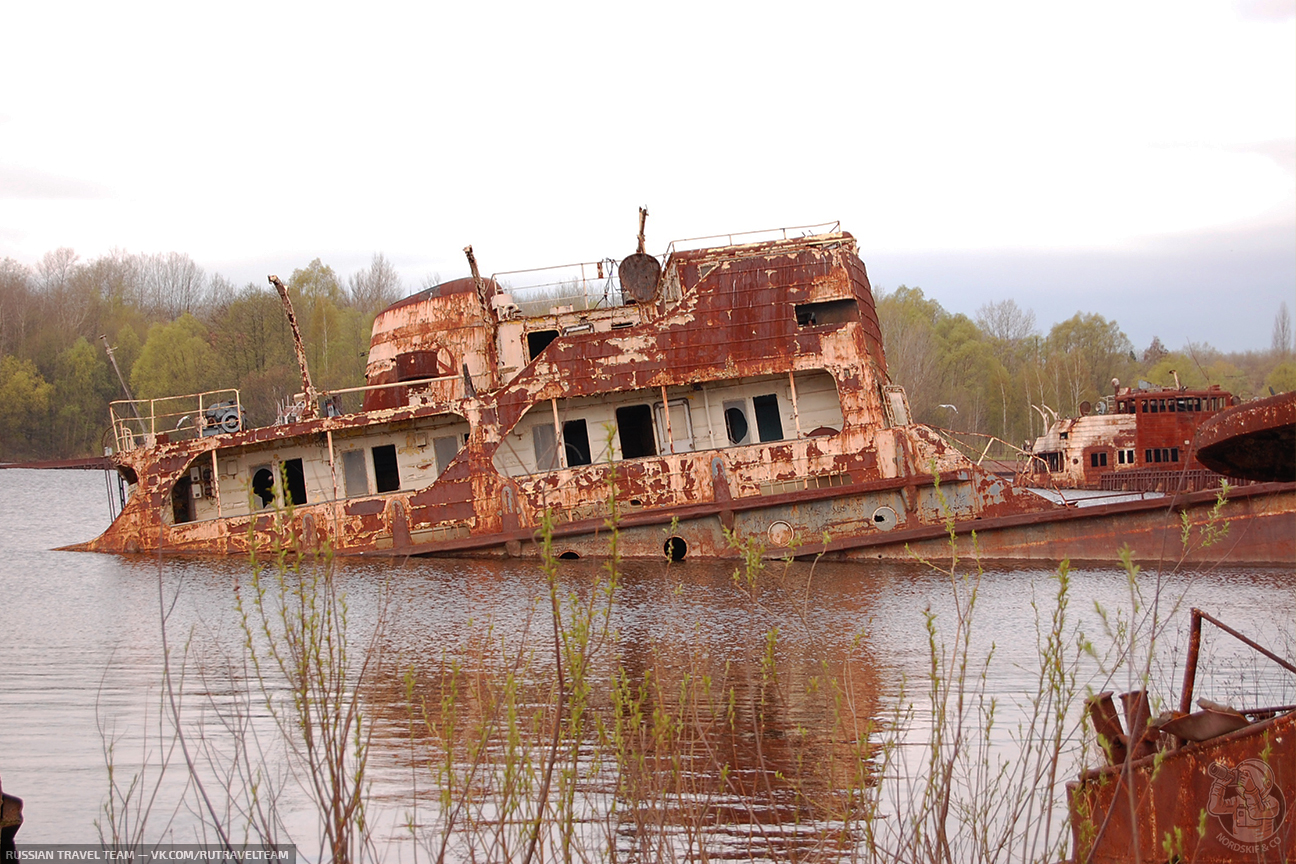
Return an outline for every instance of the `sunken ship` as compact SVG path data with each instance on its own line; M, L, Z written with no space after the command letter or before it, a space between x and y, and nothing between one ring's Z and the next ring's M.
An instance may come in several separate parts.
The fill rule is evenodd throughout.
M108 530L79 548L92 551L245 554L254 546L329 549L340 555L537 556L543 534L561 557L606 556L613 524L622 557L734 558L755 547L770 557L899 558L978 554L988 559L1113 561L1126 546L1137 560L1289 562L1296 556L1296 485L1261 483L1219 494L1218 490L1084 507L1056 503L977 465L937 429L912 422L904 389L890 381L873 295L855 238L835 225L673 242L660 257L644 253L642 211L637 254L573 266L545 290L523 293L524 273L481 275L469 246L472 274L402 299L375 317L365 387L324 393L313 389L295 329L304 390L276 425L247 429L236 390L112 404L113 464L130 493ZM1230 525L1222 543L1201 543L1187 525Z

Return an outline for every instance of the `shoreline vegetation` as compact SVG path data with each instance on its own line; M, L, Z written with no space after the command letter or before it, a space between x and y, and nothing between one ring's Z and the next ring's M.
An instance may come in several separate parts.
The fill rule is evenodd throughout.
M626 572L619 556L614 478L609 483L608 556L600 565L582 561L579 579L568 578L552 547L550 522L539 533L541 576L524 621L497 629L491 618L475 622L432 663L416 667L389 644L391 585L362 622L354 619L330 554L300 556L292 545L262 551L232 590L239 617L241 652L207 664L198 632L167 633L177 596L165 594L159 558L158 597L166 667L152 756L138 772L114 765L113 740L103 738L110 785L97 826L104 844L131 845L165 837L182 807L198 817L208 842L296 844L308 860L344 863L392 860L391 836L402 837L418 861L659 861L1058 862L1071 853L1064 783L1102 759L1101 744L1083 721L1083 700L1101 690L1151 690L1154 714L1169 700L1157 645L1186 613L1185 600L1165 588L1175 562L1153 571L1124 562L1128 602L1120 608L1097 608L1098 632L1085 633L1071 605L1072 577L1067 564L1032 586L1033 621L991 622L977 605L984 571L976 559L924 565L943 589L923 610L928 674L884 693L868 673L869 624L828 637L814 626L816 563L763 560L759 544L730 539L741 556L728 588L760 627L734 636L728 657L716 656L700 638L653 643L646 657L623 655L614 612ZM1033 628L1038 664L1019 673L1031 685L1015 695L995 691L992 670L997 660L992 625ZM408 756L409 796L396 802L373 797L377 740L400 740ZM166 774L183 776L183 802L162 801ZM1184 537L1188 544L1218 542L1221 531L1211 524ZM300 832L302 806L312 812L315 832Z
M251 282L241 288L218 274L208 274L182 253L147 255L119 251L83 262L72 249L59 248L30 268L10 259L0 260L0 461L42 460L101 455L108 426L108 403L125 397L104 349L106 340L134 397L144 399L236 387L252 425L268 425L301 385L291 337L279 299L268 284ZM1169 387L1177 377L1186 386L1217 384L1244 399L1296 388L1291 316L1285 303L1276 311L1270 348L1229 354L1195 342L1171 352L1156 338L1139 351L1113 320L1083 311L1041 333L1033 313L1008 300L985 304L973 317L949 312L919 288L902 286L890 291L874 287L891 381L905 386L916 421L1019 443L1044 432L1040 404L1073 416L1081 402L1107 395L1113 376L1129 386L1141 379ZM318 258L293 271L287 283L302 332L309 367L317 387L329 389L362 386L373 318L380 310L411 292L384 255L375 254L369 267L344 279ZM431 273L419 289L439 285L440 277ZM547 294L518 296L532 305Z

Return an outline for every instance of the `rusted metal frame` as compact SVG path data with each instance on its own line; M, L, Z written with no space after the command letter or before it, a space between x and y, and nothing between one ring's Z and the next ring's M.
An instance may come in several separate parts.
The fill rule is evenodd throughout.
M840 220L806 225L780 227L727 234L710 235L672 240L667 247L667 256L708 251L718 251L735 246L732 238L763 234L782 233L782 239L774 239L762 240L740 245L758 246L762 245L773 246L788 242L787 232L823 228L829 229L815 234L793 239L807 245L817 239L838 241L850 237L848 233L840 231ZM708 246L689 249L676 250L675 245L721 239L727 240L725 244Z
M217 519L223 519L222 505L220 493L220 478L218 461L217 456L217 449L213 448L210 452L212 465L212 487L216 505Z
M699 384L699 388L702 392L707 420L709 438L712 450L719 449L716 440L715 430L710 408L708 395L705 384Z
M792 406L794 424L798 441L803 437L799 417L799 412L797 392L794 377L794 370L788 370L788 379L790 387L790 395Z
M953 530L959 535L998 529L1125 514L1134 512L1168 510L1166 497L1084 507L1070 507L1059 509L1033 510L1029 512L997 517L956 521ZM863 535L805 547L799 557L811 557L821 554L889 544L901 540L906 541L948 537L948 529L942 523L907 529L898 529L873 535ZM1228 500L1275 492L1274 487L1285 486L1296 489L1295 484L1265 484L1270 488L1256 491L1255 487L1242 490L1231 490ZM1178 505L1213 502L1217 497L1210 490L1179 499ZM951 480L966 480L965 472L950 472ZM921 479L911 476L910 481ZM944 474L941 483L947 482Z
M663 383L660 388L662 400L662 406L667 441L668 453L674 455L675 451L670 414L670 405L667 393L666 387Z
M555 436L555 449L554 460L556 464L552 470L559 470L563 468L566 460L565 442L561 425L556 398L550 398L552 412Z
M1296 674L1296 665L1292 664L1210 615L1196 608L1191 608L1190 638L1181 694L1180 711L1186 714L1191 711L1201 640L1201 625L1203 620L1208 621L1224 632L1239 640L1245 645L1262 654L1288 671Z
M1280 715L1260 721L1211 739L1207 742L1198 742L1199 744L1224 745L1254 736L1265 737L1271 727L1275 725L1286 725L1293 722L1292 715L1280 714ZM1081 783L1099 780L1123 772L1127 764L1132 769L1137 769L1155 766L1159 755L1154 753L1134 761L1122 764L1105 765L1088 769L1080 774L1079 779Z
M277 276L271 275L269 280L281 298L294 340L294 347L300 370L306 403L301 419L306 420L315 419L318 415L315 391L309 373L302 339L293 308L286 286Z

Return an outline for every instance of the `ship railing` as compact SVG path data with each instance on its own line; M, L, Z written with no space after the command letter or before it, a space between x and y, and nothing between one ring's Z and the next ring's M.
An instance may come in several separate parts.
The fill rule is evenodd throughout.
M144 400L121 400L110 403L110 415L117 452L174 441L239 431L244 425L244 416L238 389L223 389L198 393Z
M338 416L361 413L366 396L373 392L387 390L402 390L401 403L408 404L416 400L420 403L447 404L464 397L464 380L462 375L449 375L437 377L416 379L397 382L328 390L317 392L319 417ZM473 376L474 387L480 392L489 387L489 377L483 376Z
M996 436L986 433L956 431L938 427L933 427L944 440L977 465L991 469L993 473L1006 473L1009 467L1016 478L1032 471L1032 465L1037 466L1043 462L1039 457Z
M537 317L604 308L625 306L618 273L618 263L611 258L598 261L557 265L541 268L493 273L491 277L511 299L516 308L515 313L525 317Z
M675 252L721 246L727 246L793 239L840 232L840 220L821 223L706 236L673 240L668 246L666 258Z

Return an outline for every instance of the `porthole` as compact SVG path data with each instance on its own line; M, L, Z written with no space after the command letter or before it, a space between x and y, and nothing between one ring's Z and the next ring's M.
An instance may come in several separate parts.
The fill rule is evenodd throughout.
M874 512L872 518L873 526L879 530L886 531L893 529L898 523L898 518L895 510L888 506L880 506Z
M788 522L780 520L770 524L767 533L768 539L771 546L778 547L786 547L794 540L794 530Z
M664 555L670 562L680 562L684 560L687 554L688 548L687 543L682 537L676 536L672 536L665 541L663 549Z

